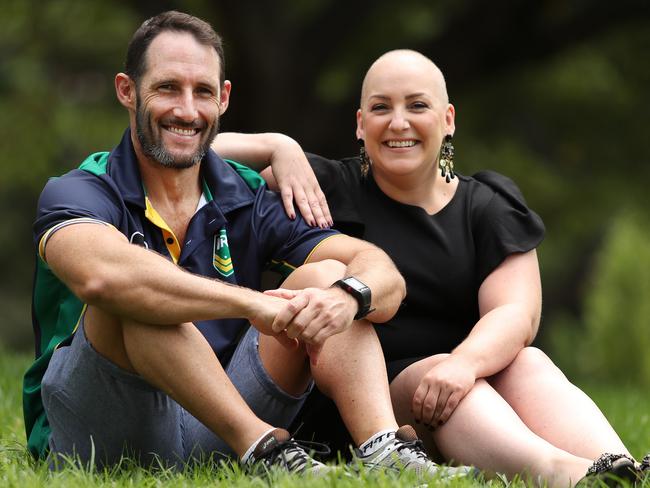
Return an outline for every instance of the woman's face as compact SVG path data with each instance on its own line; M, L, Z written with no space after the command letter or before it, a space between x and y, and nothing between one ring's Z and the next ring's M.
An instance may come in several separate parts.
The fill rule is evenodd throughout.
M373 164L373 171L386 177L412 176L420 178L435 174L437 158L444 135L454 133L454 107L448 103L442 74L428 59L416 53L399 51L388 53L374 63L366 76L362 92L361 107L357 113L357 137L364 139L365 148Z

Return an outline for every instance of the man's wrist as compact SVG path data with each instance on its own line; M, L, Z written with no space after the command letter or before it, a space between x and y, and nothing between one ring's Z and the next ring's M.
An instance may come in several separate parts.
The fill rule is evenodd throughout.
M362 282L353 276L350 276L334 282L331 286L340 288L350 295L357 303L358 307L357 312L354 317L354 320L359 320L365 317L375 309L371 309L371 303L372 297L370 288Z

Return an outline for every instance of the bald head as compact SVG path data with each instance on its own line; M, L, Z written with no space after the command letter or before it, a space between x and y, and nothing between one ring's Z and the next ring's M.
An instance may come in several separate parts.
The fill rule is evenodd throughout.
M449 103L445 79L439 68L427 57L416 51L403 49L386 52L371 65L364 78L362 86L360 107L363 107L365 101L369 95L376 80L391 77L399 84L400 78L407 79L413 76L422 77L439 100L445 104Z

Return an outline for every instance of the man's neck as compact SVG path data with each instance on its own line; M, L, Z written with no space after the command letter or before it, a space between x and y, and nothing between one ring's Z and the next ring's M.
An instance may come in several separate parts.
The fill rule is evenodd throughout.
M200 181L200 164L184 169L165 168L150 161L138 161L143 182L147 195L152 203L167 207L172 207L178 205L182 205L193 202L196 206L202 192Z

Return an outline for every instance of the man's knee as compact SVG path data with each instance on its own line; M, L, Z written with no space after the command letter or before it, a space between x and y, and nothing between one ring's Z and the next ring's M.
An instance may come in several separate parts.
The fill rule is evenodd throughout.
M326 288L345 275L346 265L336 260L329 259L322 261L304 264L295 270L282 284L283 288L297 289L309 287Z

